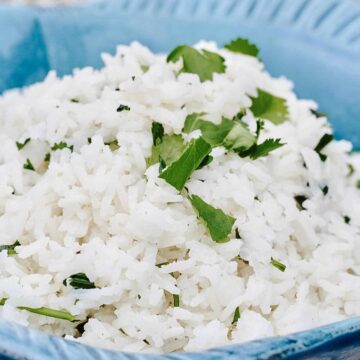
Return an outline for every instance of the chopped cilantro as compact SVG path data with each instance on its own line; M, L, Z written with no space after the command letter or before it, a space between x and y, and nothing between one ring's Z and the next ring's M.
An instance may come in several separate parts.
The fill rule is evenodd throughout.
M72 152L73 152L73 145L69 146L66 142L58 142L60 143L55 143L51 148L52 152L53 151L61 150L67 148Z
M321 189L325 197L328 193L329 189L327 185L322 188Z
M126 111L130 111L130 107L126 105L120 104L117 109L116 111L119 112Z
M16 246L20 246L21 245L18 240L13 243L14 244L6 245L0 245L0 252L6 250L8 255L16 255L17 253L15 249Z
M27 144L31 141L31 138L27 138L23 143L21 143L17 141L16 140L16 145L19 151L23 149L26 145Z
M254 145L256 141L256 137L250 132L246 124L241 121L234 121L234 124L232 128L226 136L223 143L224 147L237 153L241 153L250 149Z
M110 151L114 151L118 149L119 149L120 145L119 147L118 140L116 139L113 140L108 142L103 143L108 146L110 146L108 147L112 150Z
M166 167L167 166L165 161L161 156L160 154L159 156L159 173L161 173Z
M167 62L177 62L181 57L183 61L183 66L181 72L193 73L198 75L201 81L212 80L213 76L213 73L224 73L226 68L224 63L225 59L216 53L205 50L197 50L193 48L186 45L182 45L177 47L169 54L167 58Z
M269 120L275 124L281 124L287 119L288 115L288 110L286 100L282 98L273 95L263 90L258 89L258 93L257 97L251 97L252 101L252 104L250 108L255 117L258 117Z
M283 272L286 270L286 265L283 264L277 260L271 257L271 264L279 270Z
M24 169L28 170L35 171L35 169L33 165L29 159L26 159L26 161L23 166Z
M315 115L316 118L327 117L327 113L323 112L320 112L316 110L310 109L312 110L310 110L313 115Z
M264 120L260 119L259 118L256 122L256 137L258 140L261 131L264 129Z
M23 310L29 311L29 312L37 314L55 318L69 321L74 322L78 321L72 314L66 311L55 310L47 307L34 308L23 306L19 306L18 309Z
M319 141L319 142L315 148L314 149L318 154L321 160L324 161L327 159L327 156L321 153L322 150L334 139L333 135L329 134L324 134Z
M152 125L152 130L151 128L153 140L153 145L155 146L162 142L164 135L164 128L162 124L157 122L153 122Z
M347 176L349 177L352 176L355 171L355 170L354 166L350 163L348 163L348 168L349 172Z
M177 294L173 294L173 306L175 307L179 307L180 305L180 296Z
M258 47L254 44L251 43L248 39L242 38L237 38L229 43L224 45L225 48L233 52L240 53L251 56L256 57L258 56L259 51Z
M348 216L344 216L343 219L344 217L344 222L347 224L349 224L351 220L352 219Z
M63 284L67 286L69 285L75 289L90 289L95 288L95 284L89 280L89 279L85 273L78 273L72 275L66 279L63 280Z
M359 190L360 188L360 178L358 181L357 179L356 186Z
M0 306L4 306L7 300L7 298L1 298L0 301Z
M299 210L305 210L304 206L303 208L303 204L307 199L307 197L303 195L297 195L295 196L294 197L294 198L296 202L296 204Z
M240 318L240 308L238 307L236 307L235 311L233 316L232 325L236 324Z
M201 163L196 170L198 170L206 166L212 162L213 161L213 157L211 155L207 155Z
M79 103L79 99L75 98L73 98L69 100L71 101L69 102L75 103Z
M146 73L149 69L150 67L147 65L142 65L140 66L142 71L144 72L142 73Z
M282 143L281 144L281 139L267 139L262 143L257 145L257 144L252 147L247 154L251 157L250 158L254 160L264 156L267 156L270 152L279 148L286 144Z
M183 189L186 182L191 175L199 166L211 151L211 147L202 137L192 140L188 145L180 157L164 170L159 176L161 178L167 181L171 185L180 191Z
M50 162L51 156L50 152L49 152L47 153L46 153L44 158L44 162Z
M235 219L231 216L226 214L220 209L215 208L206 202L196 195L192 195L190 198L191 203L198 216L203 223L209 231L211 237L214 241L219 243L228 241Z
M171 163L178 159L184 150L186 146L185 147L184 141L181 135L171 134L172 135L165 134L162 139L162 141L152 148L152 152L151 156L147 160L147 165L148 167L155 164L160 163L162 170L167 166L171 165Z

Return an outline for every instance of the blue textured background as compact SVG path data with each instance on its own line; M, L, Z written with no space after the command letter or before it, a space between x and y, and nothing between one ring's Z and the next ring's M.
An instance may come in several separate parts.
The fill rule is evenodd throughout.
M104 51L114 53L116 44L137 40L149 46L152 50L167 52L180 43L193 43L201 39L216 40L221 44L237 36L247 36L261 47L261 56L272 75L285 75L294 81L296 92L302 97L315 99L320 105L320 110L328 112L338 137L352 140L356 147L360 147L360 5L351 0L100 0L83 7L47 9L0 5L0 92L42 80L50 69L55 69L61 75L70 73L74 67L90 66L101 67L100 53ZM286 337L262 340L246 344L227 347L197 354L174 354L163 356L133 355L104 351L50 336L0 320L0 359L58 360L71 359L129 360L192 359L206 360L287 359L360 359L360 318L350 320Z

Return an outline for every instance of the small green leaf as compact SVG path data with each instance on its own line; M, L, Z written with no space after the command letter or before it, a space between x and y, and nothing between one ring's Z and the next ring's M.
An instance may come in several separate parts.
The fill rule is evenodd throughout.
M183 189L186 182L191 175L199 166L206 157L211 151L211 145L207 143L204 139L200 137L191 141L180 157L164 170L159 176L161 178L180 191Z
M149 69L150 67L147 65L140 65L141 69L143 72L144 73L146 73Z
M8 245L0 245L0 252L6 250L8 254L9 255L16 255L17 253L14 248L21 245L19 241L18 240L13 243L14 244Z
M358 181L357 179L356 185L357 189L360 189L360 178Z
M26 145L26 144L30 142L31 140L32 139L28 138L22 143L18 142L16 142L16 145L19 151L23 149Z
M50 162L51 156L50 152L49 152L47 153L46 153L44 158L44 162Z
M131 110L129 106L121 104L120 104L117 109L116 111L119 112L125 111L129 111ZM136 77L133 77L133 81L135 78Z
M58 142L60 143L55 143L51 148L52 152L53 151L61 150L67 148L72 152L73 152L73 145L69 146L66 142Z
M175 307L179 307L180 305L180 296L177 294L173 294L173 306Z
M4 306L6 302L8 299L6 298L1 298L0 301L0 306Z
M236 122L225 118L222 119L221 124L217 125L209 121L203 120L202 121L201 116L205 114L201 113L194 113L189 115L188 115L185 121L184 126L182 131L185 133L190 133L196 130L201 130L202 136L205 141L209 143L213 147L221 145L225 138L232 128Z
M167 62L177 62L181 57L183 61L183 66L181 72L197 74L202 82L208 80L212 80L213 76L213 73L224 73L225 71L224 58L217 54L206 50L197 50L193 48L186 45L182 45L177 47L169 54L167 58Z
M240 318L240 308L238 307L236 307L235 311L233 316L232 325L236 324Z
M256 141L256 137L249 131L247 126L241 121L234 121L234 125L230 131L225 138L223 143L224 147L235 152L241 152L245 151L249 149L254 145Z
M42 315L55 318L69 321L74 322L78 321L75 316L74 316L70 313L66 311L55 310L47 307L34 308L23 306L19 306L18 309L23 310L25 310L35 314Z
M107 142L104 143L107 147L108 145L111 151L116 151L120 147L117 139L114 139L114 140Z
M271 264L275 267L282 272L284 272L286 270L286 266L277 260L275 260L275 259L271 257Z
M75 289L92 289L96 287L94 283L95 282L91 282L85 273L78 273L72 275L66 279L64 279L63 283L64 287L69 285Z
M181 135L171 134L172 135L166 134L162 137L162 142L153 147L151 156L146 161L148 167L152 165L156 164L160 162L162 166L168 166L174 161L180 157L186 146L185 147L184 141Z
M153 145L155 146L162 142L164 135L164 128L162 124L157 122L153 122L152 125L152 130L151 128L153 139Z
M242 38L237 38L229 43L224 45L225 48L233 52L240 53L251 56L256 57L258 56L259 50L257 46L249 41L248 39Z
M215 208L206 202L196 195L192 195L190 198L191 203L198 216L203 222L206 227L209 231L211 237L213 241L220 243L229 241L229 235L231 232L235 219L231 216L226 214L220 209Z
M254 147L250 155L250 158L254 160L268 155L271 151L276 150L286 144L282 143L281 144L281 139L266 139L264 142Z
M313 115L315 115L316 119L317 118L327 117L327 113L323 112L320 112L316 110L310 109L312 110L310 110Z
M288 114L288 110L285 99L275 96L263 90L258 89L258 96L254 98L251 96L252 104L250 108L255 117L260 117L268 120L276 124L280 124L287 120Z
M256 122L256 138L258 139L261 132L264 128L264 120L260 119L259 118Z
M28 170L35 171L35 169L33 165L29 159L26 159L26 161L23 166L24 169Z
M328 158L327 157L326 155L321 153L322 150L334 139L333 135L329 134L324 134L319 141L319 142L317 145L314 149L318 154L321 160L324 161Z

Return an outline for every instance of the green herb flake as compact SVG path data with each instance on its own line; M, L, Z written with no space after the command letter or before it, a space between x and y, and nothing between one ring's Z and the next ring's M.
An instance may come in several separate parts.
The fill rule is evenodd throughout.
M1 298L0 301L0 306L4 306L6 302L8 299L6 298Z
M243 38L238 38L223 46L231 52L240 53L254 57L258 57L259 51L258 47L247 39Z
M328 158L327 157L326 155L321 153L322 150L334 139L333 135L329 134L324 134L319 141L319 142L314 149L318 154L321 160L324 161Z
M214 242L221 243L229 241L229 234L231 233L233 225L236 219L231 216L226 214L220 209L215 208L206 202L196 195L192 195L190 198L191 203L198 216L203 223L209 231L211 237Z
M353 165L354 164L349 163L347 164L348 166L349 173L346 175L349 177L353 175L355 171L355 169Z
M68 148L72 153L73 151L73 145L69 146L66 142L62 142L62 141L58 143L55 143L51 148L52 151L62 150L66 148Z
M327 185L321 188L321 189L323 193L324 197L325 196L328 194L329 188Z
M240 308L238 307L236 307L235 311L233 316L232 325L236 324L240 318L241 314L240 313Z
M65 286L69 285L75 289L91 289L95 288L95 286L94 282L91 282L85 273L78 273L72 275L66 279L64 279L63 284Z
M75 98L70 99L70 102L75 103L79 103L80 102L79 99Z
M224 147L229 150L239 153L249 150L256 142L256 138L249 130L246 124L241 121L234 121L234 125L225 138L223 142Z
M255 117L258 117L269 120L275 124L280 124L284 122L288 117L288 110L286 100L282 98L273 95L263 90L258 89L258 93L257 97L251 97L252 101L252 104L250 108Z
M207 155L201 163L196 170L198 170L208 165L213 161L213 157L211 155Z
M162 142L164 135L164 128L162 124L157 122L153 122L152 124L152 128L151 128L153 140L153 145L155 146Z
M183 66L180 72L183 72L197 74L199 77L201 82L208 80L212 80L213 76L213 73L224 73L226 68L224 63L225 59L216 53L205 50L197 50L193 48L186 45L182 45L177 47L169 54L167 58L167 62L177 62L181 57L183 61Z
M27 138L23 143L16 141L16 144L17 148L19 151L23 149L26 145L27 144L31 141L31 138Z
M51 155L49 151L48 153L46 153L44 158L44 162L50 162L51 158Z
M0 252L3 251L7 251L7 254L10 255L16 255L17 253L14 248L21 245L19 241L18 240L13 243L14 244L6 245L0 245Z
M349 224L351 220L351 218L350 217L345 215L343 218L344 218L344 222L347 224Z
M30 160L31 159L26 159L26 162L23 164L23 168L27 170L35 171L35 169L33 165Z
M180 296L177 294L173 294L173 306L175 307L179 307L180 305Z
M103 143L107 146L109 146L110 150L113 151L117 150L120 147L117 139L116 139Z
M162 141L155 146L152 147L152 153L150 157L146 161L148 167L155 164L160 163L161 170L168 166L178 159L183 152L185 150L186 146L183 139L181 135L173 134L165 134L162 139Z
M281 143L281 139L267 139L262 143L254 146L251 150L249 154L250 158L254 160L255 160L261 157L267 156L270 152L275 150L285 145L284 143Z
M286 265L283 264L277 260L271 257L271 264L275 267L282 272L284 272L286 269Z
M357 189L360 189L360 178L358 181L357 179L356 185Z
M180 157L164 170L159 176L161 178L180 191L183 189L186 182L194 171L197 169L206 157L212 151L211 145L207 143L202 137L192 140L186 148Z
M141 69L143 72L144 73L148 72L148 71L150 67L147 65L141 65L141 67L140 65Z
M23 310L40 315L42 315L55 318L69 321L74 322L78 321L75 316L74 316L70 313L66 311L55 310L47 307L34 308L23 306L19 306L18 309Z
M327 117L327 113L323 112L320 112L316 110L310 109L312 110L310 110L313 115L317 118Z
M117 109L116 111L119 112L126 111L130 111L130 107L126 105L120 104Z

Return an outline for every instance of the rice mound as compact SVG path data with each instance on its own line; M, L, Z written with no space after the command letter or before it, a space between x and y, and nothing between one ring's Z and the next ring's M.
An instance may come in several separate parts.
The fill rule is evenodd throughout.
M51 72L43 83L36 84L21 91L10 91L0 98L0 245L9 245L19 240L15 255L0 251L0 299L6 299L0 309L1 317L42 331L100 347L133 352L153 352L193 351L303 330L360 314L360 196L355 184L359 171L349 177L349 163L360 161L350 156L351 144L346 141L332 141L323 151L328 160L322 161L314 149L322 136L331 130L325 117L316 118L311 111L317 105L312 101L297 99L288 80L283 78L271 78L257 58L218 49L214 43L201 42L195 47L218 52L225 58L227 68L224 74L214 74L213 81L200 82L198 75L187 73L177 74L181 63L166 63L166 56L154 54L138 43L118 47L116 56L102 55L105 66L100 71L87 67L61 79ZM206 113L203 118L218 124L223 116L231 118L243 108L248 108L259 87L287 100L290 120L278 125L266 121L261 137L281 138L286 145L257 160L243 158L220 147L212 151L212 163L193 173L186 187L210 204L235 217L239 236L232 232L230 242L215 243L194 212L188 199L159 177L159 165L145 166L153 145L151 129L153 121L161 123L167 133L181 133L186 116L192 113ZM18 306L65 310L82 321L83 330L75 323L22 310ZM76 289L64 285L63 280L76 273L85 273L96 289ZM51 153L51 161L45 164L44 157L52 145L61 141L73 146L73 152L67 147ZM256 126L256 119L248 109L244 120L253 131ZM270 263L272 257L287 266L284 273ZM35 172L22 168L27 159L31 159ZM28 137L32 140L19 151L15 141L24 142ZM116 112L120 103L128 106L132 111ZM115 140L120 144L116 150L104 144ZM180 306L174 306L171 294L179 295ZM300 195L305 197L301 208L293 198ZM238 306L241 317L233 324L233 315Z

